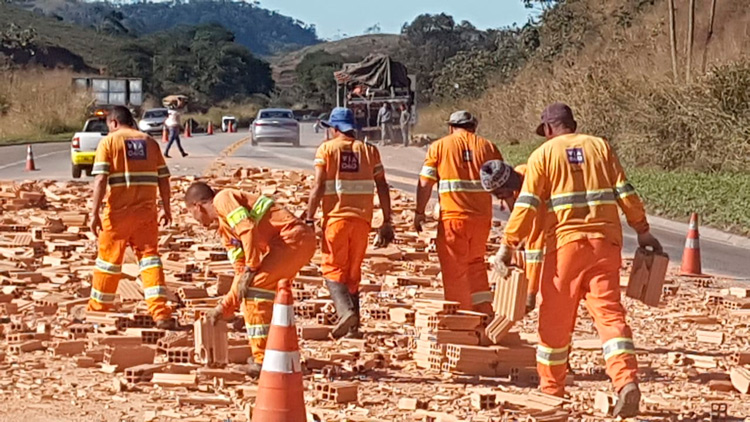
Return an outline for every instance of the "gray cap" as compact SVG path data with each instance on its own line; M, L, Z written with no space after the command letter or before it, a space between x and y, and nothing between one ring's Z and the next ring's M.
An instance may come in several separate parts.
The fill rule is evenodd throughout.
M572 125L576 125L572 110L568 105L560 102L556 102L549 105L545 108L541 116L541 123L537 126L536 131L537 135L541 136L545 136L544 129L544 124L553 125L557 125L561 124Z
M469 112L465 110L461 110L455 112L450 115L448 122L449 125L459 125L457 126L469 124L477 122L476 118Z
M502 188L507 184L514 172L514 170L512 166L500 160L490 160L483 164L480 170L480 177L483 188L487 191L493 191L497 189Z

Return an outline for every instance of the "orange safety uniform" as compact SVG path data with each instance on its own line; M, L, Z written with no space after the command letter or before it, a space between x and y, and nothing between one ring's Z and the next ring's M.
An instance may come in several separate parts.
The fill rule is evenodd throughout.
M489 287L485 260L486 244L491 229L492 211L492 196L482 186L480 172L482 164L490 160L502 160L502 155L495 145L483 138L467 131L458 131L431 144L419 177L439 184L440 220L438 227L437 250L441 268L446 300L460 302L461 309L492 313L491 305L493 297Z
M637 381L637 364L631 330L625 321L626 312L620 301L619 271L621 260L622 231L617 205L625 212L628 223L640 234L649 230L643 205L626 176L610 145L604 139L578 134L561 135L547 142L530 155L524 184L506 229L504 242L514 248L531 231L542 205L546 203L549 211L544 218L550 219L543 273L552 275L552 282L542 282L539 316L540 344L536 352L542 392L563 396L569 350L579 302L583 298L601 336L608 374L617 390L629 383Z
M159 178L168 178L170 174L158 145L150 136L134 129L121 129L102 139L97 148L92 175L108 175L108 190L101 231L98 238L98 251L88 309L95 311L110 311L113 307L122 269L122 264L127 246L132 247L139 261L140 273L148 309L155 321L169 318L172 312L167 303L167 293L162 265L158 252L158 235L157 194Z
M219 233L226 248L229 259L233 264L236 275L231 289L221 302L225 318L230 318L241 304L250 345L255 362L263 363L267 339L272 317L273 306L278 282L283 279L290 280L294 278L301 268L309 262L315 252L316 242L314 231L302 221L285 209L275 204L271 198L246 193L233 189L226 189L217 193L212 201L219 217ZM246 268L256 272L245 298L238 298L238 281Z
M528 294L534 294L538 293L542 277L545 237L545 225L546 204L540 204L537 214L530 233L526 239L525 248L523 255L524 260L523 265L528 282ZM515 171L524 178L526 173L527 164L522 164L515 167ZM521 191L517 191L515 197L517 199Z
M321 144L316 153L315 166L323 168L325 173L325 191L322 201L324 236L322 244L323 260L323 277L331 281L346 284L350 293L354 294L358 291L361 278L361 267L366 253L373 212L373 197L375 186L375 179L386 177L378 150L376 146L342 135Z

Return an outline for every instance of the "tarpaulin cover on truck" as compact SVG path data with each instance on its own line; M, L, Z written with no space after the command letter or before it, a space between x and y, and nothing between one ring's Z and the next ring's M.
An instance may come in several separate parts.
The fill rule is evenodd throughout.
M393 60L389 56L383 55L370 55L361 62L353 64L345 64L343 70L333 73L339 84L358 83L363 84L373 88L385 90L392 88L410 88L410 82L407 75L407 69L403 64Z

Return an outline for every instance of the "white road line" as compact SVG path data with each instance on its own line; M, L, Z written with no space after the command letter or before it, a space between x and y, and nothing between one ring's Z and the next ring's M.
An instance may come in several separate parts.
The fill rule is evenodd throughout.
M35 155L35 161L37 158L41 158L54 155L65 153L69 153L69 150L64 150L62 151L58 151L37 155ZM25 158L24 160L19 161L7 164L0 166L0 170L19 165L23 164L24 166L26 162Z

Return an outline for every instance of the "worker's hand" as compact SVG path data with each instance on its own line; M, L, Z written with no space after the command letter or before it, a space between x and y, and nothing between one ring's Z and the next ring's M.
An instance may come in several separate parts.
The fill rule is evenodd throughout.
M91 220L89 224L89 227L91 231L97 238L102 228L102 223L101 218L98 212L96 212L91 215Z
M218 322L223 320L223 309L220 304L207 312L206 315L207 320L213 325L217 325Z
M386 247L395 239L395 235L393 227L391 222L384 222L379 229L376 237L374 246L377 248Z
M638 243L640 247L645 249L651 247L655 253L663 253L663 248L660 242L649 232L638 234Z
M413 226L414 224L414 228L419 234L422 230L422 226L426 221L426 215L423 213L419 213L415 212Z
M536 306L536 293L528 293L527 297L525 311L526 309L526 314L527 314L534 310Z
M248 267L246 267L244 272L240 276L237 286L237 290L240 301L244 300L247 296L248 290L252 284L255 275L255 271L254 271Z
M159 216L159 223L164 227L168 227L172 222L172 217L171 210L168 206L161 211L161 212Z
M502 244L500 248L497 252L493 259L492 263L495 269L500 272L503 276L507 275L508 271L508 267L510 266L513 254L512 248L505 244Z

